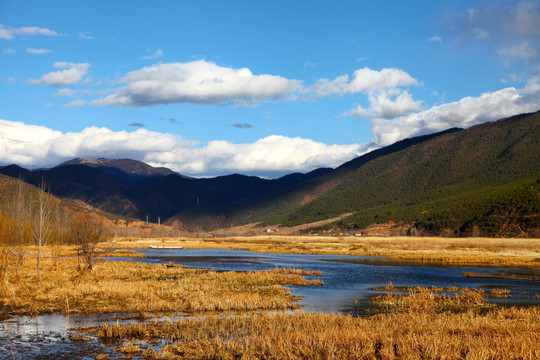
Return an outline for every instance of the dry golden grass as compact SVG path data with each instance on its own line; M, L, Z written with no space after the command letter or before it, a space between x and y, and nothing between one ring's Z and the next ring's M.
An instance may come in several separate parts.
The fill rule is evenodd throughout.
M401 305L387 307L385 313L363 318L354 318L349 316L312 313L297 313L250 314L242 316L182 318L174 322L156 322L148 324L131 324L120 326L104 326L90 331L97 331L100 339L107 341L114 340L147 341L153 343L164 341L168 344L157 351L150 347L142 354L147 359L360 359L540 359L540 308L497 308L486 311L475 303L481 299L481 294L468 294L442 300L447 306L440 307L440 301L434 301L427 294L441 295L430 289L416 289L409 294Z
M151 244L166 246L181 246L185 248L206 248L239 249L248 250L256 252L322 254L387 256L394 259L404 259L425 262L436 262L448 264L473 265L508 266L540 268L540 239L514 239L468 238L412 237L331 237L307 236L284 236L270 235L263 236L220 238L114 238L100 245L101 248L146 248Z
M291 269L256 272L217 272L212 270L183 268L179 266L171 266L128 262L99 262L93 270L79 271L76 258L59 258L54 261L50 257L42 260L41 282L36 279L36 260L30 257L21 270L19 278L11 277L8 283L0 289L0 296L14 314L36 314L60 312L72 314L77 313L103 313L120 312L139 313L224 311L268 309L287 309L296 307L296 299L284 285L317 285L322 283L319 279L308 280Z
M407 294L401 294L389 293L375 297L371 300L378 306L379 310L388 313L433 313L475 311L492 307L495 305L489 303L485 297L485 291L477 289L431 288L415 287L406 289ZM450 295L445 292L455 292L455 295ZM392 288L388 291L395 291L399 289Z

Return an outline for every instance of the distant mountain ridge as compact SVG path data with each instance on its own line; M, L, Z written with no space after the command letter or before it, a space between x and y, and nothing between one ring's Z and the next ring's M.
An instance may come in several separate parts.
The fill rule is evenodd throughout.
M68 165L84 165L98 169L120 179L129 183L134 183L152 178L158 178L174 174L181 175L176 172L164 167L153 167L143 162L126 158L122 159L96 158L76 158L60 164L55 167L58 167Z
M54 195L83 201L100 210L141 219L149 216L150 221L161 221L189 231L225 228L251 223L259 223L265 226L294 226L353 214L315 230L337 232L359 231L373 224L392 224L394 233L418 232L428 234L467 235L480 233L489 236L540 236L540 113L524 114L463 129L451 129L438 133L406 139L356 158L335 169L318 169L305 174L295 173L271 180L237 174L205 179L188 178L165 168L155 168L141 162L129 159L74 159L52 168L31 171L12 165L0 168L0 173L19 178L35 185L44 179Z
M74 159L49 169L28 170L15 165L0 167L0 174L21 179L37 187L43 180L52 194L65 198L81 200L100 210L134 218L144 219L149 216L150 221L157 221L158 216L163 222L179 213L204 209L204 213L221 219L227 217L228 209L242 202L289 187L306 180L327 172L332 169L319 169L307 174L293 173L278 179L270 180L237 174L205 179L197 179L183 176L168 169L152 167L139 161L124 159L117 160L101 158L102 159ZM221 222L212 222L212 227L221 226ZM178 219L174 218L169 220L170 223Z

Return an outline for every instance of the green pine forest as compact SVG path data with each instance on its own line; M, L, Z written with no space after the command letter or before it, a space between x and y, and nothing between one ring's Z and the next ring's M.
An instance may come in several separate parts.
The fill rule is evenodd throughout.
M365 228L372 224L393 222L404 231L416 231L422 234L465 236L540 236L540 112L513 117L472 127L468 129L446 132L381 156L368 156L368 160L356 159L319 179L313 179L312 184L274 198L266 207L254 212L252 219L261 220L265 225L277 224L292 226L330 218L349 212L354 214L336 223L312 230L317 231L326 230L353 231ZM306 189L313 190L332 180L338 184L312 201L302 205L298 204L299 199L306 194Z

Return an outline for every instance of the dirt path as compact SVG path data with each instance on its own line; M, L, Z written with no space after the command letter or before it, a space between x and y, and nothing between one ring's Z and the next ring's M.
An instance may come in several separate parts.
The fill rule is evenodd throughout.
M350 213L346 213L334 218L322 220L316 222L308 223L291 227L286 227L278 225L266 226L259 226L259 223L255 223L223 229L218 230L211 232L214 234L223 236L224 235L234 236L235 235L245 235L269 233L274 233L282 235L292 235L304 230L325 225L334 222L341 220L353 214L352 212Z

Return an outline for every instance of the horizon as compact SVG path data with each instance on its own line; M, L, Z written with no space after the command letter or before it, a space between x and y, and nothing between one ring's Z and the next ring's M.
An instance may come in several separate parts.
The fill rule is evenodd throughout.
M74 158L126 158L142 161L154 167L166 167L181 174L199 178L234 174L274 178L297 172L306 173L321 167L334 168L367 152L407 138L438 132L454 127L467 128L474 125L540 109L540 31L536 28L540 18L540 4L530 1L469 1L416 3L360 3L348 0L337 4L315 1L256 3L241 0L231 5L216 1L197 3L94 2L60 1L52 3L8 0L0 4L0 130L4 137L0 165L16 164L26 168L47 168Z

